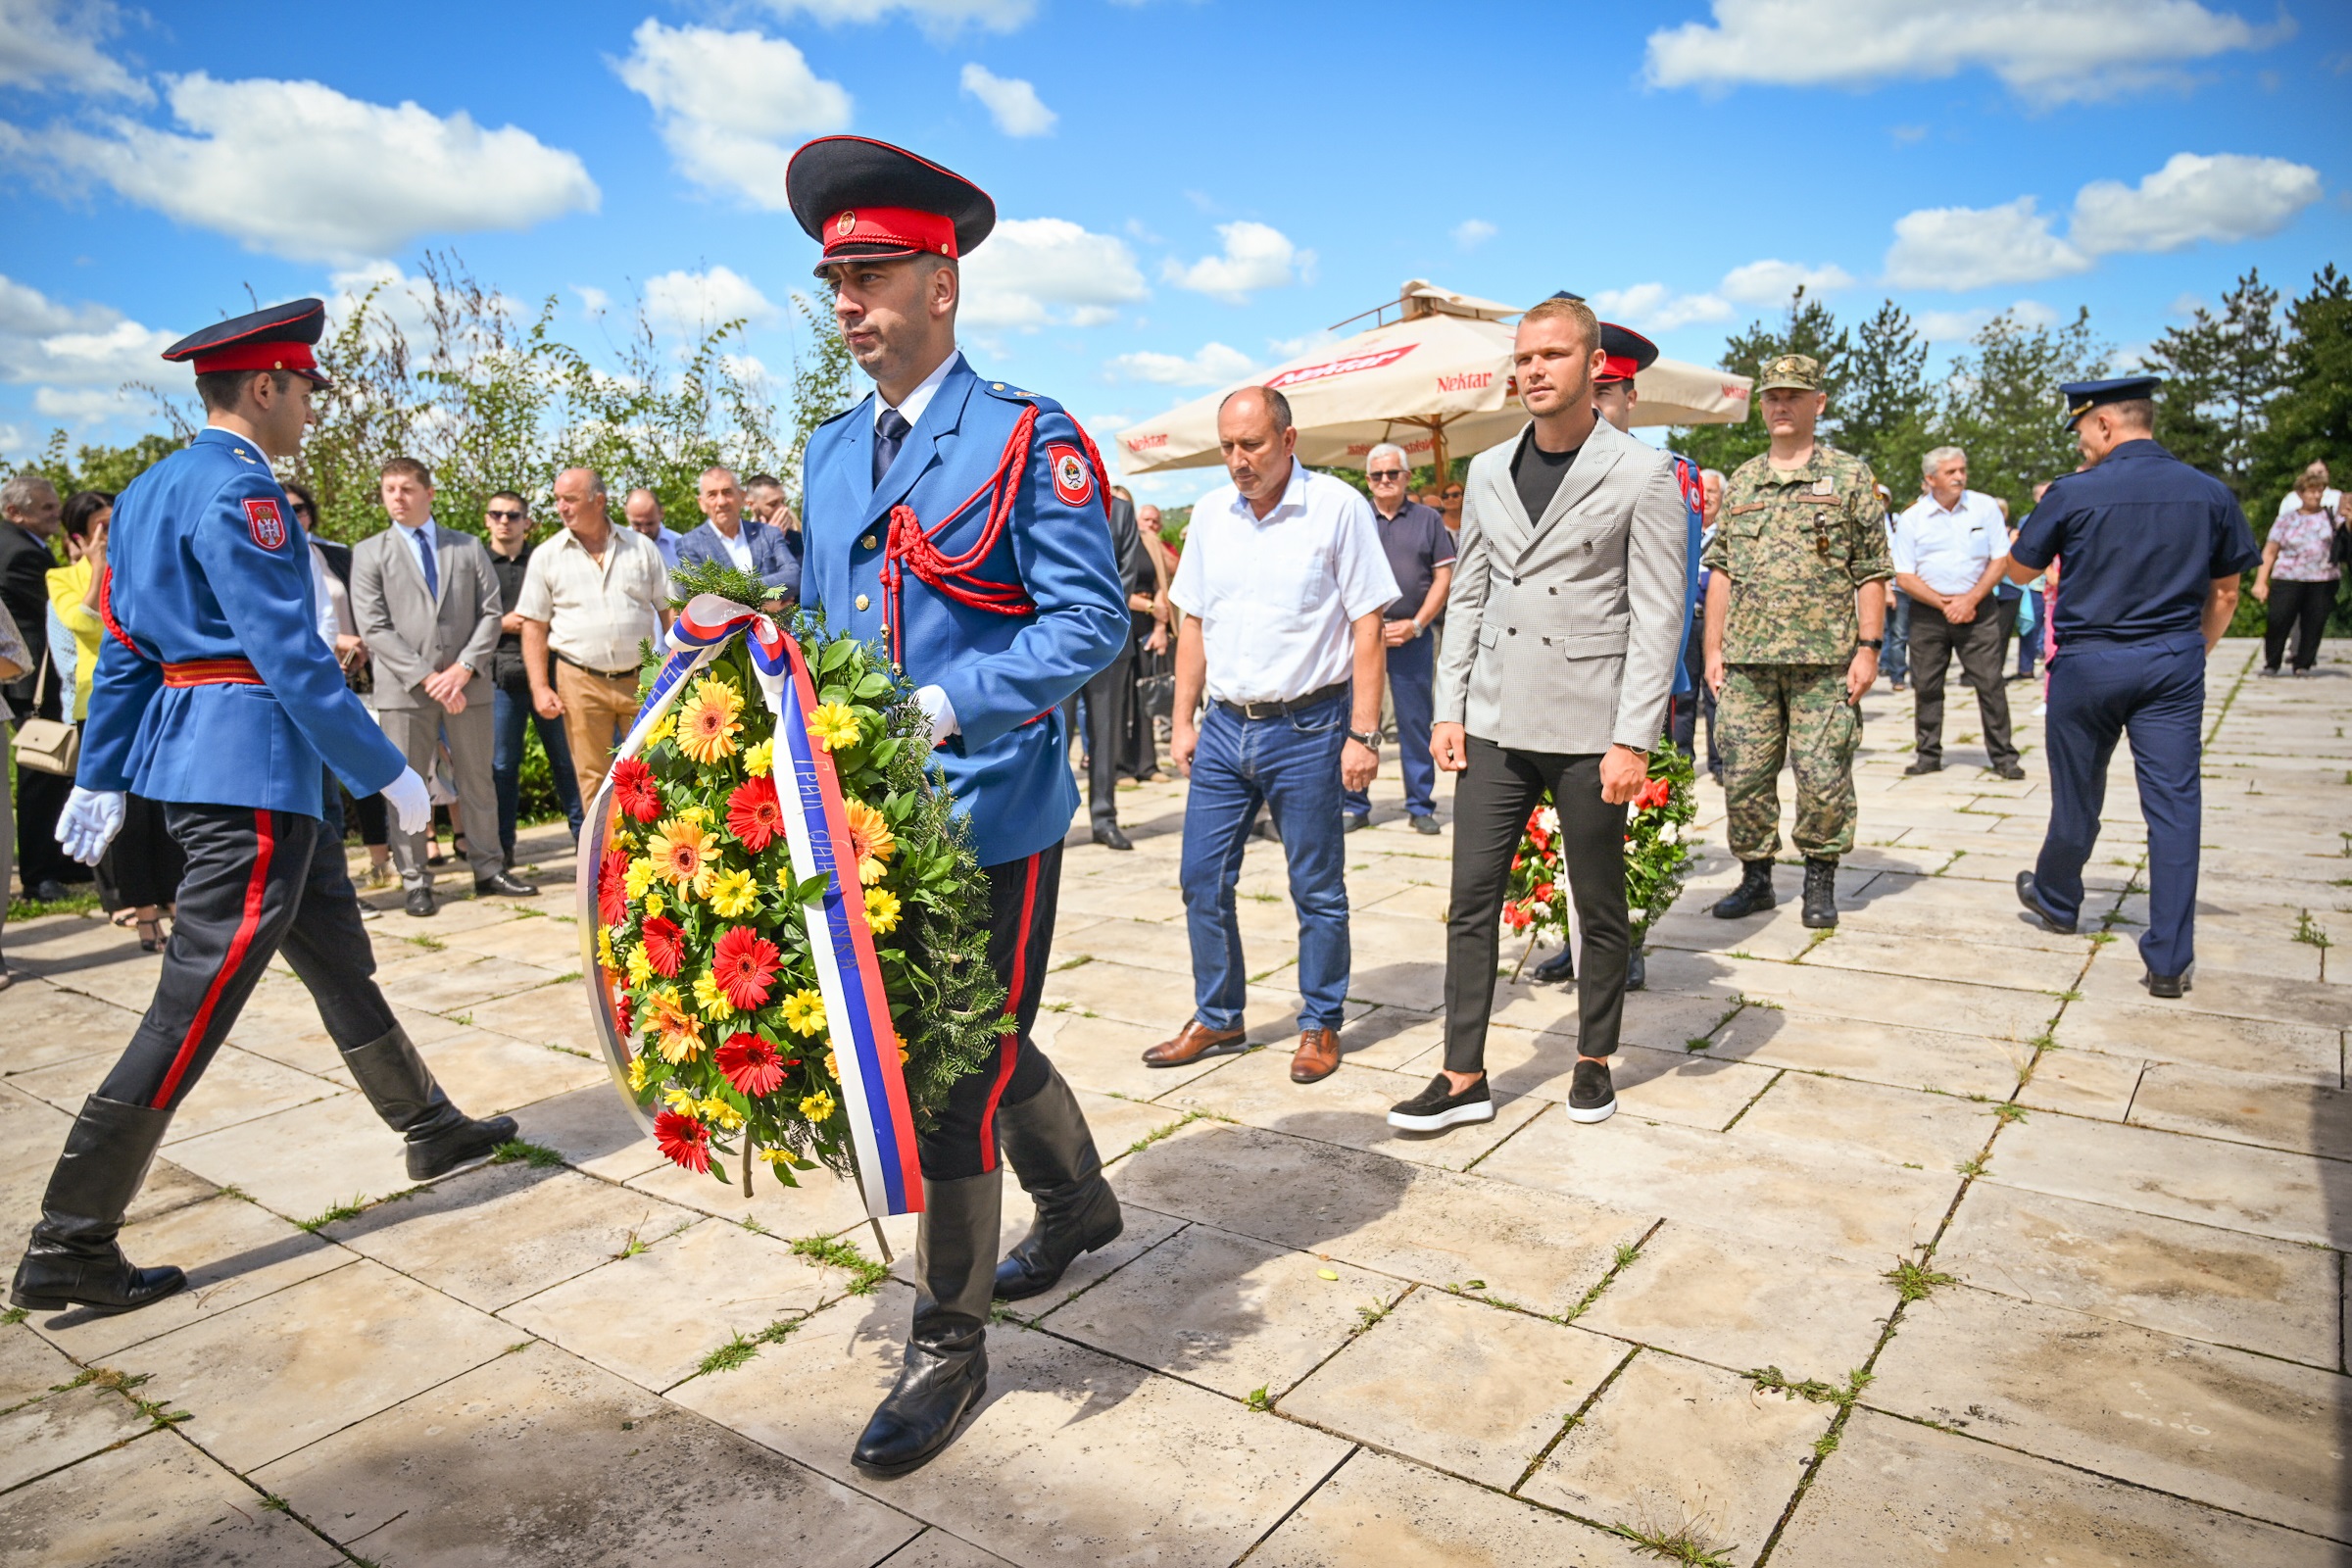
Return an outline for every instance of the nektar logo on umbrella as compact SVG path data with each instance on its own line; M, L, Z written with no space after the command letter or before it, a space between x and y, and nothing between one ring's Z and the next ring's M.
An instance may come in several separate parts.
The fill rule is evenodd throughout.
M1265 384L1271 388L1281 388L1382 368L1395 363L1418 347L1418 343L1408 343L1373 352L1284 371L1270 378Z

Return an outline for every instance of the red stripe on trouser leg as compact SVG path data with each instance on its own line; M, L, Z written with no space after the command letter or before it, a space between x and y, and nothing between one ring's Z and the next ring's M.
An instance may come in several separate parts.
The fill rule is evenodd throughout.
M1000 1062L980 1118L980 1150L983 1173L996 1169L997 1152L994 1135L994 1115L1003 1094L1018 1063L1020 1028L1018 1018L1021 998L1025 989L1028 953L1033 937L1032 927L1041 854L1034 854L1026 859L1019 933L1013 956L1005 1013L1013 1026L1001 1035Z
M152 1103L158 1109L169 1105L191 1060L199 1051L221 993L241 965L259 928L274 846L270 814L266 808L255 810L256 849L240 918L221 965L212 981Z

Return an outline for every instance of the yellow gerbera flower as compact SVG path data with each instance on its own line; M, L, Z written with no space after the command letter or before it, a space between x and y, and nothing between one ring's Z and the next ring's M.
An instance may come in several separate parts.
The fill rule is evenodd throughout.
M835 1107L835 1102L828 1092L820 1092L806 1098L800 1102L799 1110L810 1123L822 1123L830 1117Z
M838 1059L835 1052L828 1050L824 1057L824 1068L829 1078L839 1081Z
M697 1004L704 1015L714 1021L723 1021L734 1013L736 1009L717 984L712 973L706 969L693 982L693 994Z
M624 874L624 892L631 901L642 899L656 878L657 869L652 859L640 858L629 862Z
M676 735L679 752L701 764L715 763L738 749L734 738L741 730L742 696L730 682L707 676L698 682L690 699L678 709Z
M897 896L885 889L869 886L864 893L864 903L870 930L877 936L887 935L895 929L901 918L902 906Z
M648 890L644 895L641 902L642 913L645 918L654 918L662 915L666 906L664 900L659 891Z
M608 971L613 970L617 964L612 941L611 929L607 927L599 927L597 939L597 954L600 967Z
M732 1131L742 1126L745 1119L741 1112L723 1100L714 1097L702 1100L696 1107L699 1114L705 1121L722 1131Z
M663 822L648 847L660 876L685 893L705 895L717 872L718 845L713 835L701 823L678 815Z
M782 1148L768 1148L758 1151L758 1158L772 1166L788 1165L792 1162L793 1156L790 1151Z
M729 870L718 875L712 883L709 895L709 900L713 909L721 915L731 918L746 914L758 905L759 894L756 882L748 870Z
M676 717L674 710L664 715L649 733L646 745L648 750L654 746L671 737L675 729Z
M829 752L855 747L860 740L860 723L855 711L848 704L829 703L818 706L808 716L807 728L813 743Z
M640 945L629 952L625 961L625 970L632 987L643 987L651 980L653 971L644 948Z
M860 883L869 886L878 883L886 873L888 861L896 850L895 837L886 818L880 810L861 801L851 800L845 804L851 853L858 864Z
M628 1073L628 1084L633 1093L642 1093L650 1077L650 1058L640 1053L632 1059Z
M774 744L772 738L760 742L747 750L744 755L744 766L748 776L766 776L772 772Z
M784 1024L796 1033L806 1037L822 1033L827 1025L822 995L815 990L804 989L783 1000L782 1006Z

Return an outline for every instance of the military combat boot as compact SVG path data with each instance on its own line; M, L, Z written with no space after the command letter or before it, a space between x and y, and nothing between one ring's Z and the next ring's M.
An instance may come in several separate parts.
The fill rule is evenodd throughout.
M1805 862L1801 923L1812 929L1832 929L1838 924L1835 879L1838 863L1835 859L1807 858Z
M29 1245L15 1276L10 1299L19 1308L46 1311L81 1306L106 1315L131 1310L178 1291L186 1282L179 1267L141 1268L128 1263L116 1241L126 1210L141 1186L173 1112L92 1097L87 1098L54 1169Z
M1037 1210L1029 1233L995 1270L994 1295L1001 1299L1021 1299L1050 1290L1078 1256L1107 1245L1123 1232L1119 1202L1102 1172L1102 1162L1079 1104L1059 1073L1052 1069L1046 1089L1017 1105L1001 1104L994 1119L1000 1147Z
M947 1446L960 1420L985 1396L987 1373L985 1348L1001 1221L1002 1168L971 1178L925 1182L915 1263L917 1295L901 1375L868 1421L852 1459L861 1469L886 1476L915 1469Z
M1743 861L1742 881L1734 891L1712 906L1710 912L1718 919L1736 919L1776 906L1777 899L1772 886L1773 861L1769 858Z
M450 1102L403 1029L398 1028L366 1046L344 1049L342 1054L360 1088L385 1123L405 1138L407 1170L412 1180L427 1181L487 1157L502 1144L515 1138L518 1126L511 1116L471 1119Z

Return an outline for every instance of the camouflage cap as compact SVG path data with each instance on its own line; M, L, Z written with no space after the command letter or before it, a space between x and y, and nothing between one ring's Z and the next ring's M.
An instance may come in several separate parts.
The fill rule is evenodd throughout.
M1812 357L1796 354L1784 354L1769 361L1763 366L1761 376L1755 389L1759 393L1778 388L1784 388L1818 392L1824 390L1820 364Z

